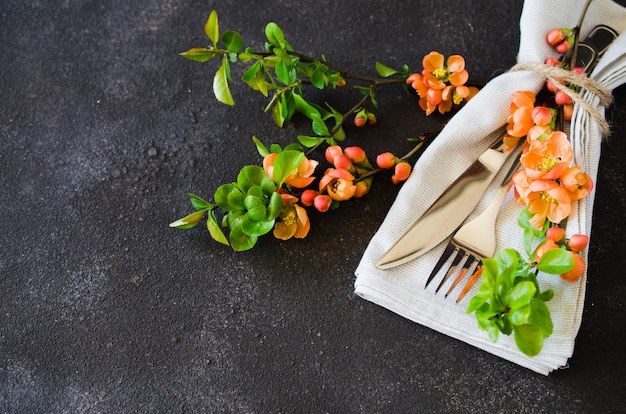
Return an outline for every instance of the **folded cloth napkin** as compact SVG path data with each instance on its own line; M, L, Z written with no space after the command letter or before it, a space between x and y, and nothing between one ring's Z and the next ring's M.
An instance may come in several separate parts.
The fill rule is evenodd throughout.
M573 353L575 338L581 323L587 274L573 284L563 282L557 277L539 274L541 289L553 289L554 298L547 303L554 323L554 333L545 341L541 354L530 358L517 349L513 336L501 335L497 343L492 343L486 332L479 329L474 314L466 314L467 303L480 284L476 284L462 302L455 304L459 286L447 300L443 294L448 284L437 294L433 293L441 275L425 290L425 282L446 244L447 240L415 260L388 270L380 270L374 265L379 259L466 168L493 142L508 116L511 96L517 90L530 90L536 93L544 86L545 77L535 71L511 70L493 79L451 119L444 129L419 159L409 180L404 184L383 223L369 244L356 271L355 293L402 316L544 375L565 365ZM520 20L520 44L517 63L541 63L554 53L546 42L546 34L551 28L576 26L584 6L585 0L560 0L556 1L526 0ZM614 28L620 35L612 44L590 76L610 92L626 81L626 9L609 0L596 0L591 3L581 28L581 38L585 37L595 25L602 23ZM577 164L596 181L602 136L601 124L589 112L576 105L569 132ZM510 193L500 211L497 223L497 251L510 247L523 251L521 230L517 225L517 218L522 208ZM574 206L566 228L568 235L579 233L590 235L594 193ZM483 211L494 194L513 160L510 158L468 220ZM605 112L596 95L583 90L581 96L602 118Z

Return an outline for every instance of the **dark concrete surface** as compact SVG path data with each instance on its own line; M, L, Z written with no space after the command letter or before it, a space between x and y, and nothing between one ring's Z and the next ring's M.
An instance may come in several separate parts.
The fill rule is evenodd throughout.
M306 240L282 242L266 236L253 251L238 254L210 240L203 228L182 232L168 228L168 223L189 212L187 191L211 198L216 186L234 179L241 166L260 162L250 137L286 144L309 128L301 118L279 130L263 110L267 101L238 82L233 89L235 108L218 104L210 94L214 65L193 63L177 55L190 47L207 45L202 28L211 9L218 9L221 27L241 32L247 44L262 48L264 24L273 20L281 26L291 44L304 53L321 55L357 73L374 74L374 61L419 69L423 55L432 50L465 55L472 80L483 81L515 64L522 1L330 1L285 1L59 0L39 1L3 0L0 5L0 212L0 413L269 412L395 413L406 412L624 412L626 404L625 227L626 89L619 87L608 115L615 133L603 147L590 252L589 279L583 322L569 368L544 377L397 316L353 295L354 271L367 244L388 211L398 190L380 177L370 195L322 217L313 215L313 228ZM348 129L348 143L357 143L372 153L388 150L402 152L409 148L403 138L434 128L443 118L427 118L415 109L415 100L396 87L380 91L379 128ZM356 95L328 91L318 97L346 109ZM242 66L236 64L232 75L240 77Z

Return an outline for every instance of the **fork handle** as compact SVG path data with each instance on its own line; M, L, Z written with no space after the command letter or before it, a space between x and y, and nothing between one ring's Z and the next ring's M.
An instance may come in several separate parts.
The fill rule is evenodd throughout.
M516 160L510 168L493 198L483 213L485 216L494 217L494 220L512 185L512 178L515 173L521 166L521 153L517 155Z

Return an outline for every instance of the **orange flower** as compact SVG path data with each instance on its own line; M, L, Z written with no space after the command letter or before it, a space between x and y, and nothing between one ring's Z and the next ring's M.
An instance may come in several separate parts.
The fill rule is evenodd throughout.
M273 233L276 238L283 240L287 240L292 237L299 238L305 238L310 229L310 222L306 210L297 204L298 199L296 197L286 194L281 194L283 201L283 209L280 214L277 222L275 223Z
M287 185L297 188L304 188L311 184L316 179L312 175L315 169L319 165L318 161L310 160L305 156L296 169L294 169L284 182ZM263 167L266 173L273 179L274 163L279 154L275 153L270 153L263 158Z
M568 192L556 182L547 180L535 180L530 185L528 198L530 202L528 205L529 212L535 214L529 221L537 230L542 228L547 217L551 222L557 224L570 215L571 211L571 200Z
M574 166L567 169L561 174L560 179L562 186L569 192L570 198L574 201L582 199L588 195L593 190L593 181L586 173L582 172L580 166Z
M512 100L510 106L511 114L507 120L507 133L512 136L520 138L527 135L529 130L535 125L532 117L532 113L534 108L535 94L530 91L517 91L512 96Z
M544 134L546 138L549 135L553 132L550 126L542 126L536 125L532 127L531 127L527 134L527 142L529 143L535 140L541 139Z
M530 197L531 192L529 188L532 181L526 173L526 169L522 168L515 173L512 179L514 188L515 196L518 201L522 204L528 206L530 202Z
M444 56L437 52L433 51L424 57L422 63L424 68L421 74L417 73L411 75L407 78L406 82L412 86L418 93L420 97L419 105L429 116L436 108L442 114L451 110L452 106L460 104L464 99L467 100L477 93L477 88L464 86L470 76L465 69L465 62L463 57L459 55L450 56L447 61L447 66L444 65Z
M436 51L433 51L424 57L422 62L425 72L432 74L435 79L440 82L445 83L449 82L452 86L462 86L467 82L469 75L465 68L465 62L463 57L459 55L453 55L448 58L447 63L447 68L444 64L444 56ZM433 82L433 86L442 84L436 82L433 78L429 81ZM439 87L438 89L443 89L443 87Z
M521 160L522 165L526 168L526 173L531 180L543 179L550 180L557 179L567 169L573 158L573 151L565 133L561 131L557 131L551 133L547 138L540 140L533 140L530 144L528 151L522 155Z
M346 170L338 168L329 168L320 181L319 188L320 193L327 192L332 199L338 201L344 201L353 197L357 191L357 187L354 183L355 177Z

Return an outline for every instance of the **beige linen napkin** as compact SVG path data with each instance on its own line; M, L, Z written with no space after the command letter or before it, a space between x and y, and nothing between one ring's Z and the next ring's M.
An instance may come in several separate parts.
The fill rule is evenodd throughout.
M444 293L451 281L435 296L434 290L442 276L438 276L428 288L423 288L427 278L445 246L447 240L416 260L389 270L380 270L375 265L379 258L438 197L494 140L509 114L509 103L513 92L520 90L539 91L545 82L543 77L531 71L510 71L493 79L461 110L457 113L416 163L413 173L400 191L386 218L368 246L356 271L355 293L404 317L545 375L566 365L573 352L575 339L580 326L585 292L586 274L573 284L562 282L560 278L548 275L538 276L543 289L552 289L556 295L548 303L554 324L554 333L545 341L542 353L530 358L517 349L513 336L501 335L497 343L491 342L486 332L479 329L474 315L466 315L467 304L481 283L477 283L462 302L455 304L460 286L445 300ZM554 53L544 40L548 31L556 27L571 27L576 26L585 0L560 0L556 1L526 0L520 21L520 45L517 62L542 62ZM622 33L606 53L591 76L609 91L626 82L626 9L608 0L596 0L591 4L580 32L583 39L596 24L607 24ZM575 161L596 181L602 132L597 121L577 106L571 124L570 136L575 154ZM521 230L517 225L517 218L522 208L509 193L498 218L497 250L510 247L523 251ZM590 235L594 193L576 204L568 221L567 234L583 233ZM486 194L468 220L483 211L494 194L513 160L510 159L491 185ZM604 111L595 95L583 91L582 96L604 116Z

